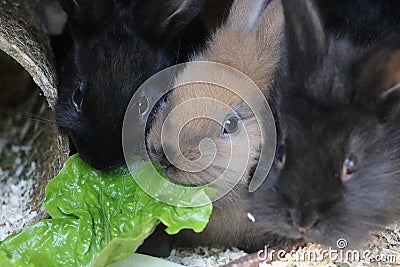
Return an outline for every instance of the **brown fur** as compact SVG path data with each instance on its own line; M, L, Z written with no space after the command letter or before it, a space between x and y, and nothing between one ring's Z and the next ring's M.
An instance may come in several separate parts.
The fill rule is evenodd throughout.
M170 93L167 102L161 105L147 137L147 142L151 155L156 162L162 156L161 135L164 126L163 139L168 145L173 138L177 138L177 134L173 131L185 124L179 133L179 145L182 155L188 160L192 161L192 167L198 167L199 163L193 162L200 158L199 144L201 140L211 139L216 147L215 159L211 165L202 171L193 173L174 168L167 168L166 171L170 178L178 182L186 184L202 184L212 181L220 175L222 171L218 166L226 167L230 158L239 162L247 162L247 166L241 177L241 181L229 195L214 203L213 215L209 224L204 232L198 236L190 232L185 232L179 244L192 245L234 246L252 249L241 246L257 236L258 232L247 217L247 213L240 202L248 193L247 186L251 170L257 163L262 143L260 128L254 115L241 97L226 89L214 84L195 83L185 84L195 79L199 81L211 81L218 84L223 84L238 91L247 98L251 99L258 96L250 95L246 88L250 87L249 82L232 70L233 76L221 71L220 65L213 67L199 69L196 65L189 65L176 77L176 84L184 84ZM236 0L233 5L229 16L225 24L217 30L209 42L207 51L193 57L193 61L210 61L224 64L236 69L247 75L261 90L264 95L268 95L274 84L275 72L280 61L283 25L283 15L280 0L274 0L257 18L255 5L266 1L254 0ZM195 118L199 116L214 116L221 122L231 115L223 104L240 113L245 114L241 119L242 123L237 134L230 135L232 142L221 137L221 125L217 122L202 118ZM225 190L231 187L234 182L230 178L237 175L242 170L236 170L234 164L232 173L228 173L224 180L215 187L219 190ZM172 112L178 105L199 97L216 99L222 103L217 105L214 101L191 102L176 113ZM249 151L245 151L247 139L243 140L244 127L247 131L249 142ZM231 155L231 143L242 152ZM203 156L209 161L212 157L212 153L208 154L206 150ZM172 123L163 125L168 115Z
M248 16L248 8L255 2L260 1L248 0L243 0L234 4L230 14L225 25L219 29L209 43L209 48L203 54L196 57L194 59L221 63L232 67L240 71L250 77L259 87L265 94L268 94L277 65L280 60L280 52L282 36L283 18L280 2L276 0L268 7L268 11L264 12L251 30L247 30L243 22Z
M400 51L396 51L395 53L387 53L384 55L382 55L382 58L386 58L389 60L383 64L377 64L377 68L381 68L383 73L386 71L388 73L384 76L386 83L384 84L384 88L388 88L390 89L394 87L399 86L398 85L400 78L400 65L397 63L400 62Z
M248 28L249 7L260 1L243 0L235 2L226 23L217 31L209 42L208 47L204 53L193 57L194 61L210 61L225 64L238 70L250 77L266 96L273 85L274 74L279 60L283 22L281 6L279 1L274 1L255 23L253 27ZM169 96L167 105L161 109L148 134L148 144L156 151L161 150L161 131L165 118L176 107L183 102L200 97L208 97L219 100L234 109L238 107L243 109L247 107L241 98L232 92L216 85L206 84L188 84L174 90ZM201 155L198 149L199 141L205 138L211 138L217 146L219 155L223 158L230 154L231 149L224 140L219 140L218 136L221 126L206 119L194 119L185 125L180 134L179 144L182 154L192 161ZM211 81L222 84L227 84L231 88L238 90L249 86L248 81L239 77L235 78L222 72L220 68L210 69L199 68L195 66L188 66L176 79L176 84L183 84L190 81L194 77L200 81ZM223 120L226 115L226 108L211 102L206 104L202 101L180 108L180 112L174 115L172 120L178 128L193 117L204 115L221 115ZM251 116L242 120L249 134L251 143L250 162L249 169L256 163L261 144L260 130L255 117ZM190 173L177 170L169 173L172 179L182 183L193 184L208 182L214 178L218 177L218 171L209 167L205 173ZM242 94L246 94L246 90L241 90ZM246 152L243 161L248 158Z

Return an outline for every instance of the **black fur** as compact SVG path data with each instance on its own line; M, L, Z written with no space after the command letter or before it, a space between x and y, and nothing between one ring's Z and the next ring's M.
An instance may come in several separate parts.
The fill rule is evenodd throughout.
M58 94L59 98L56 107L56 116L59 129L68 135L73 142L82 159L97 169L109 169L125 164L122 149L122 124L125 111L130 100L137 88L148 78L159 71L176 63L187 60L188 54L201 47L205 40L207 34L202 22L198 16L204 4L203 0L190 1L190 5L175 13L184 0L139 0L123 1L103 0L99 1L71 0L59 0L68 15L68 23L73 42L73 48L62 67L59 76ZM72 96L77 88L81 88L83 100L81 110L76 110L73 104Z
M354 44L359 45L372 44L390 35L400 32L400 1L396 0L317 0L316 2L320 8L326 28L342 36L347 36Z
M320 26L320 20L310 0L283 0L285 13L289 56L288 60L289 70L272 96L276 118L279 128L280 144L285 144L286 154L286 163L281 165L276 161L267 179L259 190L255 192L247 203L249 211L256 217L256 226L264 229L265 235L276 234L291 239L302 239L336 247L336 241L341 238L345 238L351 247L359 247L367 237L369 232L383 227L400 219L400 89L390 90L400 82L400 39L396 38L382 42L367 50L355 47L351 41L329 37ZM350 155L358 161L358 170L350 180L341 182L343 162Z

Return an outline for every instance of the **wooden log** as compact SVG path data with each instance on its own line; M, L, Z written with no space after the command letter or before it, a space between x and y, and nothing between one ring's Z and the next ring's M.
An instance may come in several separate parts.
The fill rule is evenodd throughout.
M50 119L54 117L52 110L56 102L57 96L56 86L57 82L54 61L49 39L41 22L34 10L39 1L9 0L2 0L0 3L0 49L17 61L32 77L34 81L41 90L47 101L48 111L43 112L40 116L46 116ZM35 161L36 165L36 171L32 174L30 178L34 179L34 186L31 204L38 213L37 221L46 216L41 206L45 196L45 187L50 179L56 175L62 167L68 156L69 151L67 139L59 135L54 122L51 127L44 125L39 126L45 128L36 139L33 143L33 148L29 158Z

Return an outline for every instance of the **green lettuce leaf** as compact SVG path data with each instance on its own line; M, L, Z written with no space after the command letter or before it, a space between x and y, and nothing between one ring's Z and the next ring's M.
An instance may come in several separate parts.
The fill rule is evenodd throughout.
M104 266L121 261L133 253L154 230L157 225L161 222L167 226L166 231L170 234L175 234L184 229L192 229L196 232L201 232L208 222L212 209L211 204L193 208L182 208L171 206L156 200L145 193L137 184L128 171L124 170L117 172L101 172L93 169L85 163L77 156L73 156L67 162L57 177L50 181L46 189L46 198L44 206L52 219L44 220L34 225L26 227L19 233L12 236L0 243L0 266ZM152 168L151 163L140 161L137 173L144 173L146 169ZM198 197L207 197L203 189L198 191Z

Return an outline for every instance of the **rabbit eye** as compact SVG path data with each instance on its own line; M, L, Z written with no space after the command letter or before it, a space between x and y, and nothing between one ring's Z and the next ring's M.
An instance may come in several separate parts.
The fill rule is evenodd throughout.
M224 123L223 128L223 135L227 135L232 134L238 131L239 121L239 117L235 116L231 116L233 117L229 117Z
M72 99L72 101L74 105L76 110L79 111L81 110L82 105L83 101L82 90L80 87L73 92Z
M344 183L345 182L351 179L358 170L358 164L357 157L353 156L355 155L349 155L345 160L343 165L343 169L341 179Z
M285 145L282 144L278 146L277 150L277 154L276 156L278 161L279 167L283 167L285 165L286 159L286 152Z

